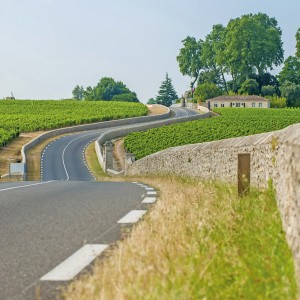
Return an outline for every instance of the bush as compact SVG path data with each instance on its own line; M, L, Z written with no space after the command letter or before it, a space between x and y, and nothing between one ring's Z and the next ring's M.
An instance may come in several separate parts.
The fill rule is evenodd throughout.
M270 85L265 85L267 86L262 86L261 91L261 95L264 96L271 96L276 95L276 89L275 87Z
M258 95L259 91L259 85L257 81L253 79L248 79L244 81L240 89L239 90L239 94L254 95Z
M116 101L133 102L139 102L139 101L135 94L133 93L125 93L127 94L122 94L116 95L112 97L112 101Z
M300 107L300 85L287 81L286 83L281 86L281 90L282 96L286 98L287 100L287 106L290 107Z
M273 108L285 108L287 105L287 99L283 97L279 97L275 95L273 96L266 96L266 98L270 100L270 107Z
M213 83L202 83L204 84L199 84L195 90L194 95L195 99L196 97L196 101L198 100L202 100L202 101L213 98L219 96L223 94L222 90L216 85Z

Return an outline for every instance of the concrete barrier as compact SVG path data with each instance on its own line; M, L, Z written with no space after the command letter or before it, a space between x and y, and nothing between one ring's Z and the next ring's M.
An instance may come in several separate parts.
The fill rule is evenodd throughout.
M34 147L41 142L49 138L65 134L78 132L90 130L94 130L107 128L125 125L134 124L159 120L163 120L169 118L171 114L170 108L167 108L167 112L163 114L150 116L146 116L138 117L123 119L108 121L99 122L90 124L85 124L77 126L66 127L53 130L47 132L41 135L24 145L21 150L22 159L22 163L26 163L26 152Z
M123 137L129 134L129 133L143 131L153 128L157 128L163 126L190 121L208 118L212 115L209 113L204 114L200 114L184 117L169 119L163 121L159 121L151 123L132 126L126 126L125 128L117 129L112 129L105 132L101 134L95 143L95 148L99 163L104 171L105 173L107 169L105 163L106 159L105 155L107 154L105 151L103 146L106 141L112 140L116 138ZM111 153L107 155L112 155Z

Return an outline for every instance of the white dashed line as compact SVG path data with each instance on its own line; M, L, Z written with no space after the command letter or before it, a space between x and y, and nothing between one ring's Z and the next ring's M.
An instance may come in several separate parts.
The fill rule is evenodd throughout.
M148 188L144 188L148 191L154 191L154 188L146 187Z
M44 281L68 281L72 279L81 271L87 266L99 255L108 247L108 245L96 244L89 244L84 246L56 267L51 271L45 275L39 280Z
M148 190L147 195L157 195L157 192L155 191L149 191Z
M156 202L156 197L145 197L143 201L142 202L142 203L147 204L152 204Z
M120 224L125 224L136 223L146 212L146 210L132 210L126 215L117 222Z

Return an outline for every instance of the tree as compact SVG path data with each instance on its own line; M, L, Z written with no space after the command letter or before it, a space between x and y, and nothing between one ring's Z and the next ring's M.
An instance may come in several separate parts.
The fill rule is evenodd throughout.
M277 78L268 72L267 72L260 75L258 74L252 74L248 77L251 79L255 79L258 82L259 86L259 93L263 94L262 93L262 87L265 86L270 86L274 87L275 91L275 94L279 96L280 95L279 82Z
M279 74L278 77L280 85L283 85L286 81L294 83L297 85L300 84L300 61L294 56L290 56L284 61L284 65L283 68Z
M156 104L156 100L154 98L150 98L147 102L147 104L151 104L149 105L153 104Z
M238 76L242 75L249 79L250 74L255 73L262 75L269 69L273 70L273 66L279 66L283 61L283 52L281 36L282 34L281 30L278 26L276 19L268 17L267 14L259 13L257 14L250 14L231 20L226 27L225 50L225 58L227 62L227 67L232 77L234 87Z
M139 102L136 93L129 90L123 82L119 81L116 82L113 78L108 77L104 77L99 80L98 84L94 87L88 86L85 91L81 86L82 92L82 99L89 101L97 100L112 101L110 100L116 101Z
M78 100L82 100L84 96L84 91L83 86L81 86L77 85L73 90L72 92L73 98L73 99Z
M286 101L287 102L286 98L275 96L266 96L266 98L270 99L270 107L273 108L285 108L287 105Z
M240 89L239 90L239 94L257 95L259 92L259 85L256 80L252 79L247 79L242 85Z
M212 83L202 83L204 84L199 84L195 90L194 97L202 101L213 98L219 96L223 94L221 89L216 85Z
M298 58L299 60L300 58L300 27L297 31L296 36L296 55Z
M132 102L139 102L135 93L124 93L126 94L122 94L114 95L111 100L114 101Z
M276 90L276 88L274 86L270 85L265 85L267 86L262 86L261 91L261 95L264 96L272 96L277 95Z
M194 87L199 75L202 68L201 55L202 44L203 42L202 40L196 41L197 40L193 37L187 36L182 42L184 47L180 49L180 53L177 57L177 61L179 64L180 71L183 75L187 75L191 77L191 90L193 91Z
M292 82L286 81L281 87L281 92L283 97L286 98L288 107L300 107L300 85L296 85L296 84Z
M218 24L213 26L211 33L207 35L205 40L202 46L201 59L203 64L206 71L200 74L199 82L203 83L205 82L210 82L219 85L228 93L227 84L225 77L225 73L227 72L226 66L225 47L226 28L222 24ZM205 75L208 80L208 81L205 80Z
M162 82L158 92L158 96L156 98L156 103L164 105L168 107L172 105L172 101L174 101L178 99L178 97L174 88L172 84L172 81L170 77L169 79L168 73L166 73L166 77L164 81Z

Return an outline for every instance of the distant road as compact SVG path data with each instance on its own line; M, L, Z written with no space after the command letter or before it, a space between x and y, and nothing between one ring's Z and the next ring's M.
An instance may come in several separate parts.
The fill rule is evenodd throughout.
M84 154L86 146L93 142L98 138L100 134L111 129L110 127L105 129L87 131L73 134L59 138L48 145L42 155L42 175L41 177L43 181L54 180L74 180L87 181L94 180L87 167L84 160ZM189 116L198 114L197 111L185 108L170 108L175 114L175 118ZM130 126L134 126L138 127L142 124L137 124L133 125L127 125ZM126 128L126 126L113 127L116 128ZM150 123L154 123L158 121L148 122Z

